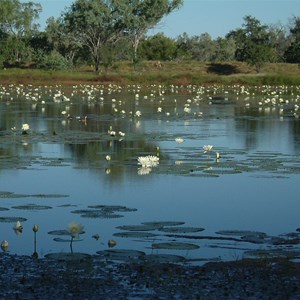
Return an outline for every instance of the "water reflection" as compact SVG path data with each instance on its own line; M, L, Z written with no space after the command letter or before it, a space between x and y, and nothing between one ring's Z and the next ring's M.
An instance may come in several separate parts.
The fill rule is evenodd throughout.
M9 240L11 253L29 254L32 250L32 231L27 228L39 223L39 244L34 246L34 255L40 257L49 252L69 252L67 244L54 241L48 231L64 229L66 223L75 221L83 224L86 232L85 243L76 244L78 251L92 254L106 249L112 240L116 242L116 248L141 250L149 254L177 254L193 258L221 257L228 260L242 248L246 249L253 248L253 244L244 240L235 250L229 251L234 246L228 239L223 243L218 242L215 232L226 229L237 230L264 231L268 234L262 245L272 245L271 236L296 230L298 223L296 193L295 187L299 174L299 122L296 104L299 98L299 89L295 87L260 87L255 89L240 86L228 87L213 86L209 87L165 87L153 86L146 89L138 86L121 87L115 86L92 86L54 87L11 86L1 87L0 120L0 185L1 207L8 209L0 212L3 217L25 217L23 236L10 235L13 225L8 222L0 222L3 239ZM187 227L203 227L205 235L213 238L209 240L169 236L155 229L150 232L156 236L151 238L136 238L142 233L120 234L128 237L120 237L117 226L138 225L148 221L183 221ZM91 212L79 216L74 210L91 210L91 206L109 204L130 207L136 210L118 217ZM139 169L138 157L149 155L159 156L159 166L150 170ZM195 243L197 247L184 254L182 249L153 249L152 243L174 247L173 238L183 248L182 242ZM29 204L52 206L50 210L24 209L13 209L17 201L32 208ZM30 124L29 134L21 135L21 128L24 123ZM214 145L209 154L203 152L203 145ZM99 241L92 238L98 231L100 236ZM222 155L216 161L216 152ZM69 197L52 197L65 194Z

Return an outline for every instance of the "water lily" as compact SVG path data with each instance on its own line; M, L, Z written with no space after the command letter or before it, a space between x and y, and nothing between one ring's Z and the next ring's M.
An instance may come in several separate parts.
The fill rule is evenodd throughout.
M110 155L106 155L105 159L108 161L112 160L111 159L111 156Z
M7 240L3 240L1 243L1 248L4 252L8 251L9 244Z
M79 234L83 233L83 230L84 228L82 224L75 222L73 222L68 225L68 229L67 230L69 234L70 234L72 238L78 238L79 236Z
M22 134L27 134L30 129L30 128L29 124L25 123L22 125L21 131L22 129Z
M141 115L141 113L138 109L138 111L136 111L135 115L138 117L142 116Z
M108 243L108 247L111 248L115 247L117 243L115 240L109 240Z
M140 165L145 168L150 168L158 166L159 162L159 157L155 156L149 155L148 156L144 156L138 157L138 165Z
M13 228L16 234L18 234L22 233L23 227L20 221L17 221L14 227Z
M73 243L73 239L75 238L79 238L79 234L84 233L83 229L84 229L83 225L79 223L75 222L73 222L68 225L68 229L67 230L70 235L71 235L70 248L72 254L73 252L73 246L72 248Z
M184 141L185 140L181 138L177 138L174 140L178 143L183 143Z
M39 226L36 224L35 223L32 229L34 233L35 231L35 233L39 230Z
M210 152L212 150L213 146L214 145L204 145L203 147L204 153Z

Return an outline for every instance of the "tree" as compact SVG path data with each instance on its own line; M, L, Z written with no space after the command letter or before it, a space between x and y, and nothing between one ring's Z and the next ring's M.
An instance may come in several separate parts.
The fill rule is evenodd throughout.
M27 56L32 52L28 44L29 40L38 30L38 26L35 22L38 18L41 11L41 5L31 2L26 3L22 3L17 0L0 0L0 31L5 38L1 40L1 49L2 55L4 55L6 60L11 60L15 62L19 62Z
M77 41L88 48L94 61L95 71L98 72L101 60L101 48L106 45L117 42L123 34L124 30L123 14L122 9L124 5L123 1L119 0L76 0L64 15L64 24L69 32L71 32L77 37Z
M163 33L159 33L155 35L147 38L141 42L141 45L139 51L144 58L148 60L160 60L164 61L171 60L175 58L177 53L177 47L175 42L173 39L166 37Z
M62 18L55 19L52 17L47 20L47 25L45 31L47 38L48 42L52 45L53 49L58 52L68 61L70 65L74 65L74 59L76 54L82 47L82 43L76 38L75 32L65 25Z
M131 41L133 50L133 61L134 65L138 60L137 53L140 41L143 39L148 30L152 28L160 22L162 18L169 14L176 9L177 9L183 4L183 0L123 0L124 4L126 7L125 13L125 17L126 27L127 33Z
M254 66L257 72L259 72L266 62L272 61L274 57L274 53L270 41L270 35L267 29L269 28L265 25L263 25L256 18L249 16L244 17L245 22L242 28L230 32L227 36L227 38L232 37L235 41L237 46L236 55L236 59L247 62L250 66Z
M293 20L293 27L290 28L290 36L291 40L292 40L290 45L287 49L284 55L286 62L291 63L300 63L300 17L295 17Z

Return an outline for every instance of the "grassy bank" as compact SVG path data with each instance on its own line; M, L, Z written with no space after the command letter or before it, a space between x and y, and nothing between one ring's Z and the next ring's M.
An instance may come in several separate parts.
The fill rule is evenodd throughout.
M15 83L34 84L77 84L81 83L98 84L106 84L113 83L122 85L129 84L173 84L178 85L201 84L209 84L213 83L222 84L236 84L259 85L263 84L278 85L300 85L300 70L297 64L268 64L257 74L255 70L244 63L235 62L231 63L204 63L192 61L180 62L157 62L151 61L140 63L135 70L130 62L120 62L115 64L107 73L103 72L97 73L93 72L91 66L70 71L52 71L29 69L10 69L0 70L0 83L5 84Z

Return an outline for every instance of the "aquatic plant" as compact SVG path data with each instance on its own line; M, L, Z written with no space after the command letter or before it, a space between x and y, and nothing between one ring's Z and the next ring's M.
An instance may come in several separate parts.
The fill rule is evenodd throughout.
M82 224L75 222L73 222L69 224L67 230L70 235L71 235L70 248L72 254L73 252L73 247L72 249L73 239L75 238L79 238L79 234L81 234L85 231L83 231L84 228Z
M1 249L5 252L7 252L9 247L9 244L7 240L3 240L1 243Z
M30 128L29 124L25 123L22 125L21 131L22 129L22 134L28 134L28 132L30 129Z
M213 148L213 145L204 145L203 147L204 153L210 152Z
M150 168L158 166L159 162L159 157L155 156L149 155L148 156L144 156L138 157L138 165L140 165L145 168Z

